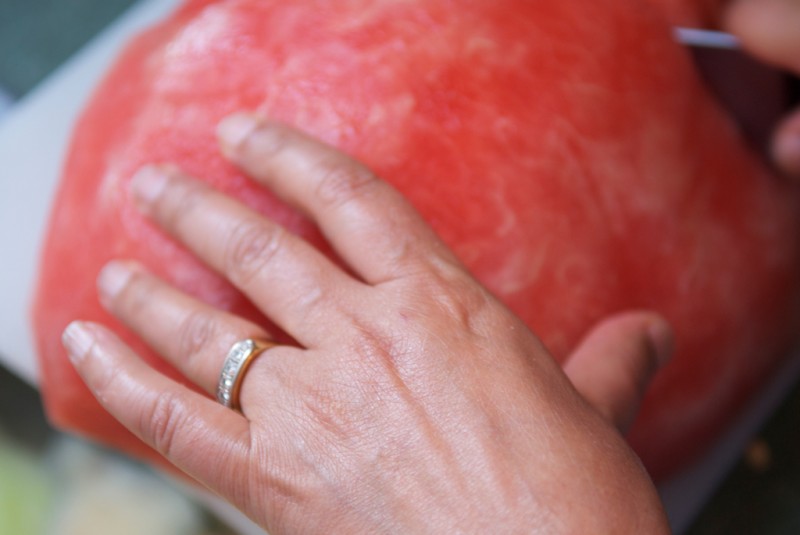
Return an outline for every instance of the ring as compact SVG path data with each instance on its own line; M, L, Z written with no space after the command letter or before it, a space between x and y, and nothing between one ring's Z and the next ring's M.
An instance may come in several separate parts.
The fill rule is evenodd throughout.
M239 395L244 376L249 366L258 355L267 350L278 345L270 341L253 339L245 339L235 343L228 352L221 371L216 394L217 399L222 405L235 410L240 410Z

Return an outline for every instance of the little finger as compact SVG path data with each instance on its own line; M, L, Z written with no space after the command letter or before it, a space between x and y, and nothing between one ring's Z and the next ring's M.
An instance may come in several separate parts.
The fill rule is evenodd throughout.
M171 380L149 367L110 331L97 324L73 322L64 333L64 344L77 371L99 402L128 429L186 473L212 488L220 489L227 485L230 477L228 468L221 470L219 463L209 462L209 459L226 459L225 467L247 466L250 446L250 430L248 421L240 415Z

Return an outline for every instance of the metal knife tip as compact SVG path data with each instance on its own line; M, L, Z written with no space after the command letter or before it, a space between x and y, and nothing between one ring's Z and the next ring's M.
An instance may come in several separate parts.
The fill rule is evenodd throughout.
M681 44L689 46L722 49L738 49L741 47L740 40L736 37L728 33L716 31L692 28L676 27L674 30L675 39Z

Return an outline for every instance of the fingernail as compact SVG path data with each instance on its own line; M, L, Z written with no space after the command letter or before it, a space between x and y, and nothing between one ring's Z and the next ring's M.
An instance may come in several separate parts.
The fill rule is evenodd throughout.
M664 319L658 319L651 324L648 328L648 335L659 366L664 366L671 358L674 352L674 335L671 327Z
M776 138L773 150L775 160L783 171L793 177L800 177L800 133L793 133L789 135L780 135Z
M94 337L82 322L74 321L66 328L62 336L62 341L72 362L77 364L88 354L94 342Z
M136 271L131 263L118 261L111 261L102 269L98 276L97 285L102 303L107 309L113 300L127 284L134 272Z
M166 171L161 167L150 165L142 168L133 176L131 183L131 188L137 200L145 205L149 205L158 198L166 187L168 177Z
M220 140L222 149L226 156L231 157L235 155L237 150L258 126L259 122L254 116L243 113L236 113L225 118L218 124L217 133Z

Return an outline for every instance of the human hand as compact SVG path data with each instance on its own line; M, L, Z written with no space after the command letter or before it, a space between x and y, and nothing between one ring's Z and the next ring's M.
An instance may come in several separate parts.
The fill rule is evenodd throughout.
M652 314L632 313L603 322L572 355L563 372L534 335L476 281L398 193L351 159L286 127L238 115L224 121L220 129L224 153L254 178L313 219L351 272L343 270L304 241L219 193L169 168L144 169L132 183L140 210L242 290L273 322L294 338L299 346L277 345L259 355L248 370L240 393L241 413L233 411L153 371L108 330L98 324L74 323L65 332L64 342L80 375L108 411L187 474L220 494L273 533L354 532L471 532L666 533L663 511L649 478L619 432L630 419L648 379L670 352L671 333L663 321ZM114 261L104 269L97 282L103 304L203 391L214 393L226 352L237 339L271 337L264 328L194 300L129 262Z
M763 61L782 67L800 75L800 0L731 0L726 6L723 13L723 28L740 38L744 49ZM785 119L774 134L772 145L772 156L779 168L790 176L800 178L800 110L797 110Z

